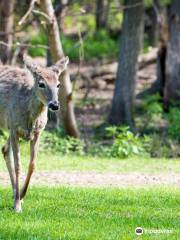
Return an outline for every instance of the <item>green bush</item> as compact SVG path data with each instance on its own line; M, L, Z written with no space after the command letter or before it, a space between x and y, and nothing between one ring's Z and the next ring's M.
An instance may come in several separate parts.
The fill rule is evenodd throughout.
M169 122L168 132L171 137L175 139L180 143L180 109L176 107L172 107L167 115L167 118Z
M144 110L148 116L148 119L152 121L158 120L162 118L163 111L163 107L161 101L160 103L161 97L159 94L154 94L156 95L152 95L145 97L145 99L143 101L143 106Z
M141 104L138 109L138 115L136 118L136 120L138 128L142 128L146 133L149 132L150 129L151 131L156 128L156 127L163 118L163 106L161 101L161 97L158 93L154 95L147 96L142 100Z
M180 154L179 145L174 141L166 135L152 134L149 136L150 142L148 145L146 150L149 152L151 157L164 158L175 158L180 156Z
M37 35L33 36L32 36L30 44L35 46L38 45L47 45L47 37L43 32L39 32ZM44 56L42 57L46 56L47 52L48 51L44 48L40 47L30 47L28 51L28 54L33 57L40 56Z
M145 145L148 144L149 139L147 138L149 137L143 137L141 138L137 135L136 135L129 130L129 127L118 127L113 126L106 128L108 135L109 136L113 138L113 142L110 148L109 149L109 155L113 157L117 157L124 158L134 155L139 155L143 153L145 153Z
M78 139L71 137L65 137L58 131L54 131L50 132L48 131L44 131L40 142L40 151L43 151L59 152L63 154L67 154L74 153L81 155L85 154L84 153L84 149L85 145L83 140Z
M117 41L109 37L107 31L100 31L95 34L92 33L85 37L83 41L83 46L84 56L86 60L88 60L92 58L100 58L98 59L107 58L112 58L117 57L118 50L118 46ZM68 55L71 60L76 60L76 62L79 58L79 53L81 47L83 47L79 45L79 40L68 37L67 37L62 34L61 37L62 43L64 50L64 52ZM41 32L31 38L31 44L35 46L39 44L43 45L47 45L47 36L43 33ZM41 56L46 56L46 49L39 47L35 48L31 47L28 52L32 57Z

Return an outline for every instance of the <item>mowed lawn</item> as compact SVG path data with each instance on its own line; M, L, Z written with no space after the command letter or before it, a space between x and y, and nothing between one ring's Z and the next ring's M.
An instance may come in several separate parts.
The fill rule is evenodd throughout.
M87 171L103 172L122 173L134 172L151 173L167 173L169 172L180 173L180 158L172 159L159 158L141 157L138 156L134 157L130 157L126 159L111 158L87 156L77 156L76 154L72 155L63 155L60 153L50 153L52 152L44 153L40 152L38 156L37 163L37 168L36 166L37 171ZM29 160L29 153L24 151L23 151L21 156L21 160L23 168L22 170L26 171L28 166ZM0 171L7 171L6 165L1 153L0 155Z
M14 213L10 208L12 204L12 198L10 189L0 188L0 239L27 239L44 239L83 240L106 240L111 240L154 239L171 239L178 240L180 235L179 214L179 191L174 188L134 188L120 189L104 188L100 189L86 188L71 188L67 187L57 188L51 188L46 187L42 188L31 188L27 196L23 205L23 212L19 214ZM145 232L140 236L136 236L135 231L135 227L142 227ZM148 231L153 229L163 231L169 229L171 233L153 233Z

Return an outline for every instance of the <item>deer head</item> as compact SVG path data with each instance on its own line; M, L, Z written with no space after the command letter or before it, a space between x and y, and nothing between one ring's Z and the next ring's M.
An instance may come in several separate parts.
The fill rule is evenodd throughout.
M59 109L58 94L58 90L60 86L59 77L61 73L65 70L67 65L69 61L69 57L64 57L50 67L43 67L34 63L32 59L28 56L24 56L24 61L25 65L27 68L31 73L35 81L36 94L39 100L45 105L47 105L50 110L55 111Z

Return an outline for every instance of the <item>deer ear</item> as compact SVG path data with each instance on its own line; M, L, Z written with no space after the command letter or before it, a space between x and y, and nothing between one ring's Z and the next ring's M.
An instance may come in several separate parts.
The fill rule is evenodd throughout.
M49 68L57 74L60 75L60 73L64 71L66 69L68 62L69 64L69 59L68 56L64 57L58 61L57 60L56 64L53 65Z
M34 63L32 58L26 55L24 55L23 58L24 63L27 68L33 73L37 72L38 68L36 64Z

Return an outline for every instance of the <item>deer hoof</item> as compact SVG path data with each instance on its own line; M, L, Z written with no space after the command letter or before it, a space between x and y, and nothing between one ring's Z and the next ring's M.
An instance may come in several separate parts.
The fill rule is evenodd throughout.
M21 213L22 212L21 203L20 201L18 204L15 204L14 209L15 212L17 213Z

